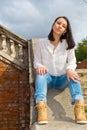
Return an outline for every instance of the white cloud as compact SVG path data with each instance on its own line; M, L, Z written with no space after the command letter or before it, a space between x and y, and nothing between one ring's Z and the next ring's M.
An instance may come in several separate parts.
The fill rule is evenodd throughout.
M68 17L71 23L72 28L74 35L76 43L77 42L87 36L86 26L87 22L86 11L87 13L87 4L82 1L84 0L74 0L76 1L68 0L60 0L62 1L54 0L38 0L40 1L34 0L10 0L12 1L6 0L4 1L0 0L0 24L1 24L16 33L28 39L31 38L33 38L46 37L50 30L53 22L55 18L61 15L64 15Z

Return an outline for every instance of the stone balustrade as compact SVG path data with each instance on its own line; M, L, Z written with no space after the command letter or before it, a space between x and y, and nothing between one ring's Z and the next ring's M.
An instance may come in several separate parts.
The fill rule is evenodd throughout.
M26 44L22 43L19 39L18 41L16 37L15 38L10 35L9 35L4 32L5 33L0 32L0 56L4 57L5 57L7 61L11 61L14 65L15 64L16 67L21 68L26 68L25 62L26 58L26 54L27 44ZM24 42L26 43L26 41ZM1 57L0 58L1 60Z
M15 41L14 41L10 39L6 39L6 36L2 34L1 37L1 46L0 51L1 51L16 59L18 59L23 62L23 57L22 59L23 55L23 46L19 44L15 44Z

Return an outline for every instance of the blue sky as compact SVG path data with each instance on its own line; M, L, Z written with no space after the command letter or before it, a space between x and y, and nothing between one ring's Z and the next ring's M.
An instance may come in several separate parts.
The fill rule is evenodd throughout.
M70 20L73 33L74 37L76 43L80 42L81 40L87 37L87 0L4 0L0 0L0 23L3 27L4 26L13 32L20 36L21 36L26 39L37 38L42 38L47 37L47 36L50 31L52 24L57 16L66 16Z

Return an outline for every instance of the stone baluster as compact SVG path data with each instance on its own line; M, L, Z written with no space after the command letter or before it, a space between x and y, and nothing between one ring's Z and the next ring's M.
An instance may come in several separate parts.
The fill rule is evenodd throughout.
M19 44L18 43L19 49L19 56L18 56L20 61L23 62L23 46Z
M10 39L11 47L11 55L14 59L16 56L16 51L14 43L14 41Z
M8 52L8 49L6 41L6 36L5 35L1 35L2 41L2 51L6 53Z

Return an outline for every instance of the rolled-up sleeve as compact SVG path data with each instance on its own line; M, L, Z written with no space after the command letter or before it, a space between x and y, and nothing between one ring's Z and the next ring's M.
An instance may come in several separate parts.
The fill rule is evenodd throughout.
M76 61L75 53L74 49L70 49L69 51L68 49L68 60L66 69L70 69L75 70L77 66Z

